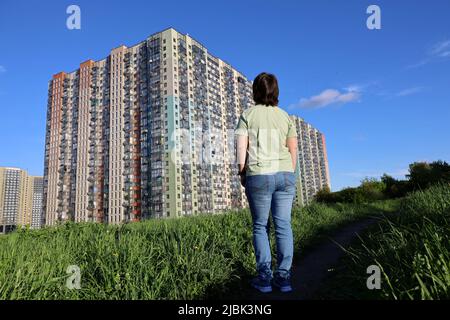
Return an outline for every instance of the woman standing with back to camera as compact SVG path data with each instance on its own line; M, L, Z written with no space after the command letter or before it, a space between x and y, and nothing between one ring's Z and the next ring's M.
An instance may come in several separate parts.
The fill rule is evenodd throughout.
M278 101L279 91L277 79L273 74L261 73L255 79L253 83L253 97L256 105L244 111L240 117L236 130L237 140L237 156L239 173L249 203L253 225L253 244L255 252L257 276L252 280L251 285L262 292L272 292L272 284L283 292L292 291L290 274L293 256L293 237L291 223L291 211L296 189L295 171L297 159L297 134L295 125L287 113L278 107ZM272 273L272 260L269 239L269 212L271 212L275 228L277 255L277 265L274 273Z

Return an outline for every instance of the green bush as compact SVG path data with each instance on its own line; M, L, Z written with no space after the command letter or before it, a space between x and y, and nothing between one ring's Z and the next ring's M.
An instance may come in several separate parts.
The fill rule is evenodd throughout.
M330 192L329 188L327 187L319 191L315 196L315 200L320 203L352 203L357 204L366 203L378 200L381 200L385 198L383 191L385 187L384 183L381 182L374 179L366 179L362 181L361 186L354 188L346 188L341 190L337 192Z
M363 203L383 199L392 199L405 197L410 192L418 190L422 190L434 185L441 183L450 183L450 164L440 160L429 163L423 162L416 162L409 165L409 174L407 176L408 180L398 180L386 174L385 174L378 180L374 178L366 178L362 180L360 186L353 188L346 188L336 192L331 192L328 187L321 190L316 194L315 199L317 202L328 203Z

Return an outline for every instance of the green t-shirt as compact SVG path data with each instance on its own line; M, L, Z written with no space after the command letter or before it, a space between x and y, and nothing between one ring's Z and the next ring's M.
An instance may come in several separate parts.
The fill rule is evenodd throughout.
M287 113L278 107L260 105L256 105L244 111L240 117L235 133L237 135L244 135L249 137L249 143L247 159L247 175L267 174L285 171L290 172L294 172L290 153L286 145L286 139L290 137L297 137L297 131L294 123Z

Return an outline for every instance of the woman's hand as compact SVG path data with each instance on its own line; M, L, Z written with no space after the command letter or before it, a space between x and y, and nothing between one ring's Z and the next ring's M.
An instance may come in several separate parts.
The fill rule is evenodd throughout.
M241 173L243 174L240 174L240 180L241 184L245 189L245 185L246 177L245 173Z

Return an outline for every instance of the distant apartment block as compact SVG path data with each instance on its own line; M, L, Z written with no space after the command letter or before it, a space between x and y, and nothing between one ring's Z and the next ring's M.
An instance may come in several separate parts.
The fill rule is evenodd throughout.
M0 167L0 233L4 233L15 229L17 225L26 226L30 226L34 228L40 227L42 218L42 177L29 176L26 171L18 168Z
M331 188L327 153L326 148L325 138L324 134L319 131L306 122L301 118L296 116L291 116L295 123L298 135L298 158L297 171L299 178L297 189L296 205L304 205L310 203L318 191L326 187Z
M229 64L214 56L201 43L171 28L158 33L131 47L121 46L113 49L107 57L98 61L89 60L81 63L79 69L69 73L60 72L49 81L43 189L43 208L47 225L66 220L117 223L155 217L174 217L199 213L214 213L248 206L244 191L240 184L235 161L234 131L239 117L243 110L253 105L251 82Z
M37 229L42 226L44 217L42 208L43 204L43 177L32 177L32 199L31 222L31 229Z

